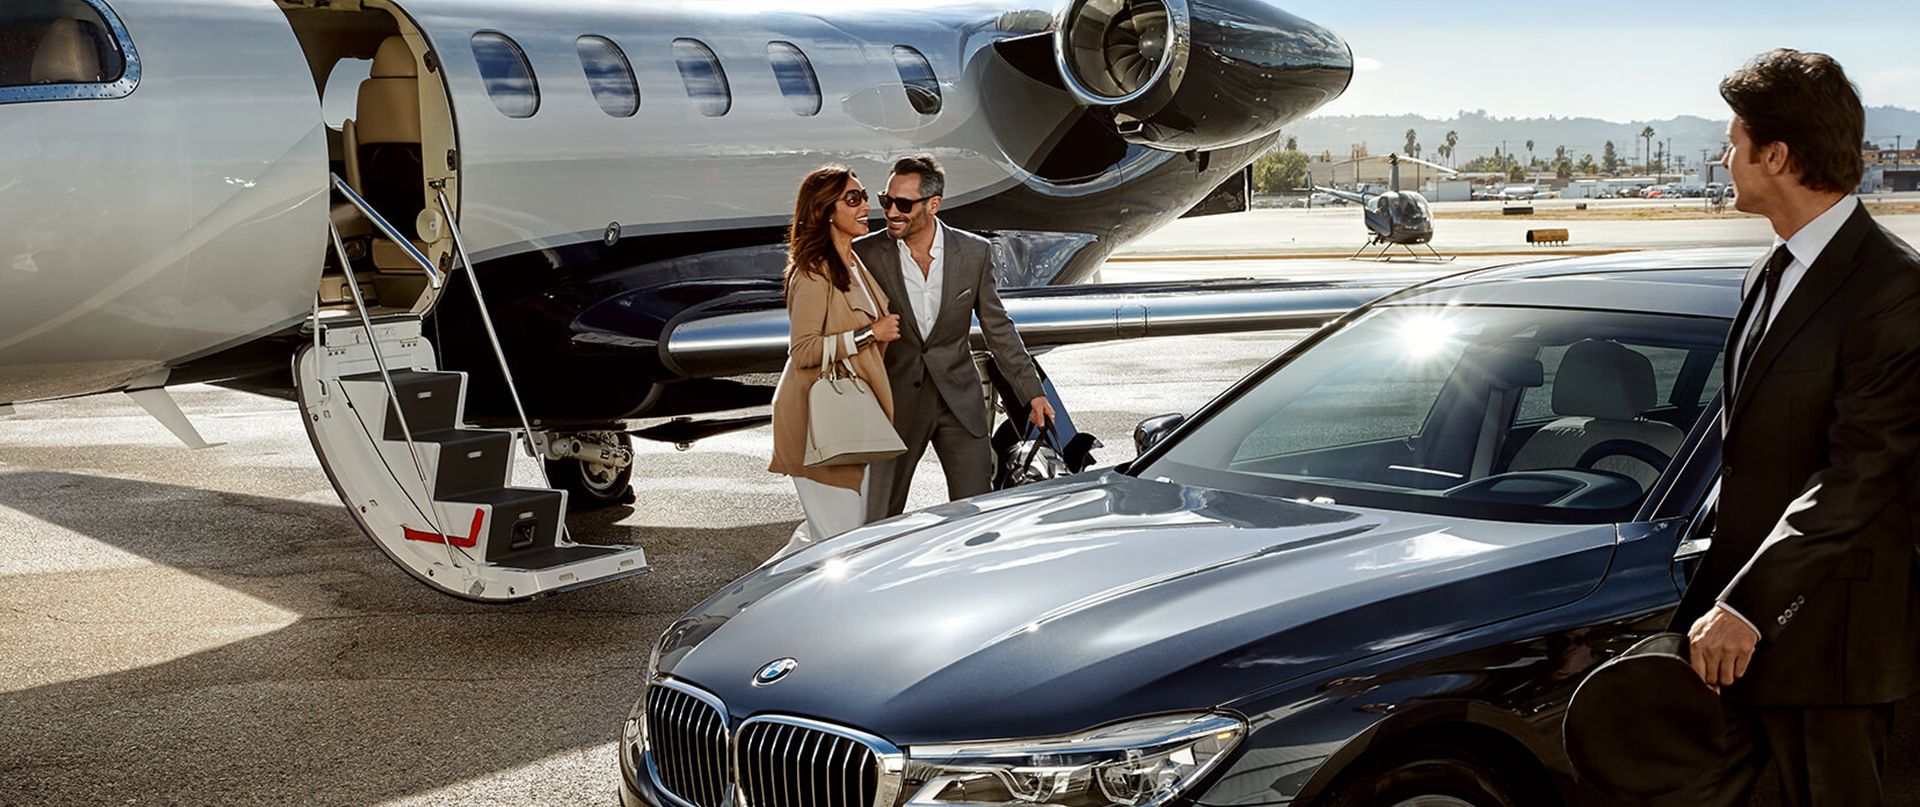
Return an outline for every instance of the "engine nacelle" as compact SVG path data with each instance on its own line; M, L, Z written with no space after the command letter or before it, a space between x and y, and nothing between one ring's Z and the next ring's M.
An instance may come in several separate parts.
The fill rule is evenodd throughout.
M1133 142L1167 151L1210 150L1242 144L1268 135L1341 95L1352 76L1352 54L1347 44L1331 31L1287 13L1266 0L1069 0L1054 34L1054 51L1066 87L1083 104L1110 109L1120 135Z

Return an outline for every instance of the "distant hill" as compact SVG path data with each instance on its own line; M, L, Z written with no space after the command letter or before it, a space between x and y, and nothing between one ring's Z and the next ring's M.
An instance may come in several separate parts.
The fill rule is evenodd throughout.
M1688 165L1697 165L1704 150L1716 154L1723 143L1727 119L1714 120L1693 116L1646 121L1617 122L1591 118L1501 118L1479 110L1440 120L1415 115L1311 116L1287 128L1281 138L1296 137L1301 150L1317 156L1324 150L1341 159L1353 144L1364 143L1373 155L1402 150L1408 128L1416 131L1424 159L1439 161L1438 149L1449 129L1459 134L1454 161L1463 163L1472 157L1492 154L1504 142L1511 153L1524 160L1528 155L1524 141L1534 140L1533 156L1551 160L1557 146L1565 146L1575 162L1587 153L1600 160L1606 140L1612 140L1621 158L1634 161L1643 145L1638 136L1644 127L1653 127L1655 148L1663 148L1670 139L1673 153ZM1866 109L1866 136L1892 145L1894 134L1904 135L1903 141L1910 149L1920 137L1920 111L1887 106Z

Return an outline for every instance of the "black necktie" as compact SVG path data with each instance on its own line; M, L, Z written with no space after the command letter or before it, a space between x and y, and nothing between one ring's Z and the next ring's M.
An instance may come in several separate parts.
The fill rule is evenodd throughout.
M1794 257L1783 243L1772 254L1762 272L1762 284L1764 296L1749 313L1749 326L1742 344L1736 368L1736 383L1744 383L1746 369L1751 362L1770 322L1770 313L1778 304L1777 298L1781 276Z

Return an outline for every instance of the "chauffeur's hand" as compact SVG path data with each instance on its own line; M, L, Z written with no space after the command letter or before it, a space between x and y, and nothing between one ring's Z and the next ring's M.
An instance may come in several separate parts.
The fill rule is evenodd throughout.
M1732 684L1747 671L1759 638L1752 628L1737 617L1717 605L1696 621L1689 631L1689 655L1692 666L1706 684L1718 692L1720 688Z
M1036 396L1030 403L1030 420L1035 426L1043 428L1054 420L1055 412L1045 396Z

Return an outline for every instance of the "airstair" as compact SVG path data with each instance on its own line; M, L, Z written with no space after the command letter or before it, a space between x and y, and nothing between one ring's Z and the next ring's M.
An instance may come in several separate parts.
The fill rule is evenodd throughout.
M389 558L422 583L454 597L485 602L517 601L627 577L648 569L643 549L633 546L596 546L572 542L566 526L567 493L545 483L543 462L527 463L543 476L540 486L514 485L515 442L537 457L524 411L520 411L522 430L473 429L464 425L467 374L440 370L418 313L374 315L368 308L337 229L332 240L357 315L337 322L313 318L313 343L300 349L293 362L302 416L322 466L355 522ZM520 400L443 190L438 199L516 408ZM382 234L409 252L438 290L446 277L337 175L333 187L364 214Z

